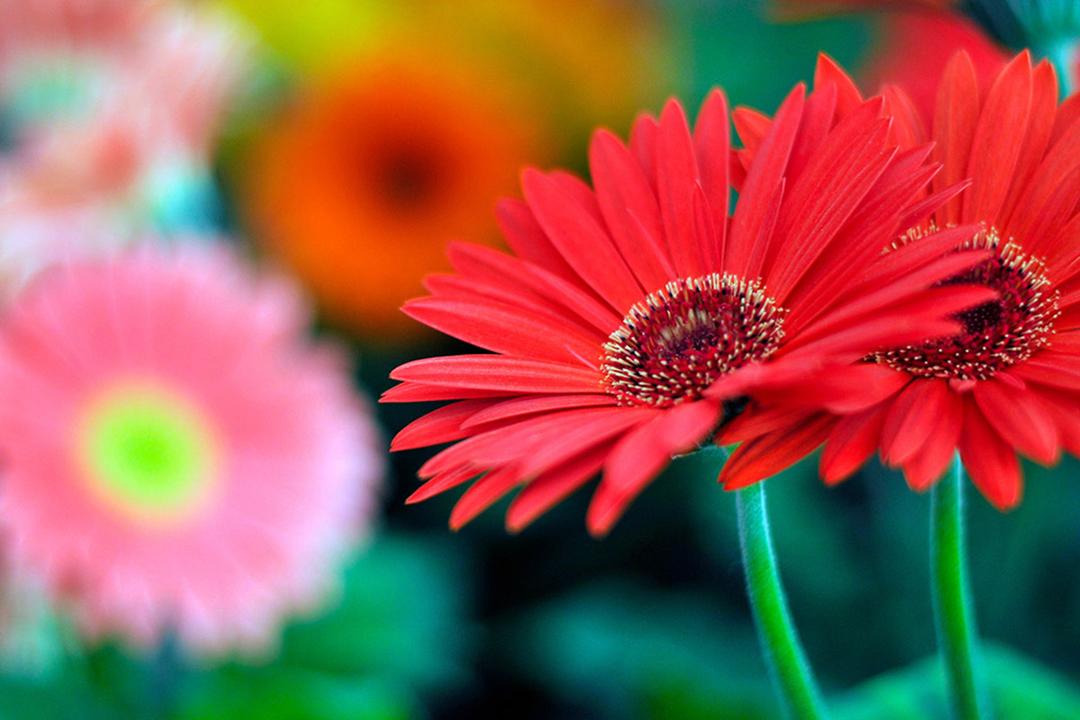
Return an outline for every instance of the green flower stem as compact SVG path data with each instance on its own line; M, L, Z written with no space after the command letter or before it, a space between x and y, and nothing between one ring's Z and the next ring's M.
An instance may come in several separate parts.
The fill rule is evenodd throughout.
M977 648L974 615L971 605L964 536L963 508L964 468L957 455L952 471L935 485L932 495L930 541L934 613L941 654L945 663L955 716L961 720L977 720L989 717L987 696L982 682Z
M827 718L822 699L792 621L776 563L767 516L764 483L760 482L739 491L736 497L740 543L749 596L765 658L775 685L791 717L801 720Z

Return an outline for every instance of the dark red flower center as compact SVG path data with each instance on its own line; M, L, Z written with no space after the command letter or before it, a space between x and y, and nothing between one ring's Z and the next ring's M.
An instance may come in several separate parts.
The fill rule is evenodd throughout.
M701 398L704 391L720 377L748 363L765 359L776 350L783 335L782 325L785 311L767 296L758 282L745 280L729 274L712 273L703 277L675 280L634 305L605 345L601 368L605 376L605 385L621 405L649 405L663 407Z
M965 328L960 334L879 354L878 360L894 368L921 377L934 377L964 380L986 380L998 372L1030 357L1034 352L1048 344L1058 315L1059 293L1053 289L1041 260L1024 254L1016 243L1002 241L996 229L990 228L975 237L969 245L993 250L995 255L971 269L946 280L941 285L972 284L986 285L998 292L1000 298L967 310L954 316Z
M396 211L413 211L430 202L440 190L440 186L444 179L445 164L438 149L433 146L427 147L389 140L386 147L376 149L371 166L367 171L373 174L373 181L379 195L390 208Z

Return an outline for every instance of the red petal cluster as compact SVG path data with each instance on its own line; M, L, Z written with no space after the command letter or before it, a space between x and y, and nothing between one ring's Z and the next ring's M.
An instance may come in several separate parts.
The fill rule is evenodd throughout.
M887 253L882 251L908 228L925 224L964 188L959 177L930 186L943 164L929 161L932 146L910 142L908 125L892 119L888 97L863 101L849 79L825 61L812 94L797 86L772 118L742 110L734 117L744 148L732 153L728 104L719 90L709 95L692 129L679 103L670 101L659 118L639 117L627 145L606 130L596 133L589 152L593 187L568 173L527 170L523 176L524 200L503 200L497 213L512 254L460 244L449 250L455 274L430 277L425 284L431 295L405 305L409 316L489 353L417 360L397 368L383 402L454 401L407 426L393 441L394 450L450 443L420 468L426 483L411 499L420 500L471 482L450 516L457 528L517 488L506 523L519 530L600 472L603 476L588 512L588 527L603 534L673 456L712 441L719 427L753 430L775 397L789 398L780 414L825 405L838 412L862 411L898 389L895 370L858 361L875 352L961 332L963 324L949 317L997 297L990 288L942 282L989 258L987 250L960 248L978 228L955 226ZM737 452L723 478L730 489L751 482L809 452L826 438L835 420L827 414L784 434L748 443L769 453ZM624 362L632 381L613 382L614 355ZM757 412L730 421L749 402Z
M891 374L879 401L863 407L792 413L788 403L761 403L725 430L727 437L747 440L740 451L751 462L765 463L777 441L816 426L825 445L820 472L829 484L844 480L877 451L886 464L901 468L911 488L924 491L942 475L957 450L976 486L998 508L1012 508L1021 499L1022 479L1017 453L1044 464L1055 463L1063 450L1076 454L1080 446L1080 95L1058 104L1058 84L1052 66L1045 62L1033 67L1029 53L1020 54L987 83L982 83L969 56L958 53L946 68L931 117L902 110L910 105L901 91L887 87L885 94L897 109L897 136L916 146L926 137L935 141L934 157L944 168L931 184L939 192L968 177L972 185L933 213L933 226L978 225L981 229L972 241L993 253L984 264L954 276L998 291L994 301L955 316L965 326L961 334L912 347L900 346L880 356L886 362L871 366ZM853 84L847 83L847 105L862 101ZM916 237L928 226L913 226ZM740 476L738 465L724 470ZM923 246L925 237L909 244Z

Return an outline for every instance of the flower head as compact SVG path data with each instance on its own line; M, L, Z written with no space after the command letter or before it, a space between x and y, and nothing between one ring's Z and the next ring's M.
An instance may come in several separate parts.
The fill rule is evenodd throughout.
M4 460L3 522L11 529L15 559L44 576L50 591L71 604L89 634L117 633L138 644L150 643L171 629L193 650L210 651L269 642L282 615L319 599L339 555L365 526L381 468L373 425L352 393L340 358L326 348L308 346L301 338L304 316L290 285L250 277L232 256L218 249L144 249L113 260L65 265L44 273L15 300L0 331L0 384L7 399L0 415L0 452Z
M376 340L417 330L397 311L401 303L418 292L424 271L444 266L447 237L462 236L496 239L490 215L491 199L511 189L518 166L529 153L528 119L509 116L494 94L479 89L476 78L444 61L440 64L404 52L369 65L353 67L325 79L265 136L249 177L248 205L258 236L274 256L306 282L330 318Z
M1022 482L1017 453L1045 464L1055 463L1062 450L1080 451L1077 372L1080 367L1080 314L1077 309L1080 274L1080 118L1075 97L1059 106L1055 71L1046 61L1034 67L1027 52L1016 57L987 85L982 84L967 54L955 55L942 78L935 112L929 124L916 113L900 114L903 137L932 137L944 171L934 181L939 187L969 176L971 187L936 210L928 223L911 225L897 244L914 248L925 242L924 234L935 227L974 226L964 245L988 251L987 259L941 283L977 284L995 291L995 298L954 315L963 328L957 334L901 345L866 359L895 373L892 390L870 407L832 415L821 470L826 482L838 482L856 470L876 450L888 465L902 468L909 485L920 491L932 485L944 472L957 449L974 483L995 506L1007 509L1020 501ZM779 436L822 416L809 412L797 417L776 415L740 436L749 456L768 451L767 429ZM892 90L902 106L902 93Z
M519 529L602 470L604 474L589 511L588 526L595 533L605 533L631 501L673 457L710 441L716 430L758 394L823 397L854 406L873 402L892 370L854 362L873 350L956 333L960 324L941 317L991 299L992 291L960 285L928 288L987 256L983 250L962 251L942 261L913 245L883 256L882 250L905 226L922 221L956 189L927 197L925 187L938 168L924 164L929 147L899 153L879 99L859 104L844 118L837 111L837 88L830 83L806 97L801 85L788 96L772 125L754 140L753 161L732 171L727 103L718 90L708 98L692 132L678 102L670 101L659 118L640 117L627 147L608 131L596 133L589 156L595 190L568 173L528 170L523 175L524 201L503 200L498 215L513 255L470 245L454 245L449 254L457 274L428 277L430 296L406 304L407 315L494 353L425 359L405 364L391 374L402 383L385 394L382 401L457 400L406 427L392 444L396 450L455 441L420 468L427 483L411 498L417 501L475 479L450 516L456 528L520 485L524 487L509 509L508 526ZM785 466L818 445L824 422L803 428L761 463L763 468ZM968 228L936 234L930 243L953 248ZM829 367L828 383L806 384L804 379ZM728 213L731 186L740 189L736 211Z

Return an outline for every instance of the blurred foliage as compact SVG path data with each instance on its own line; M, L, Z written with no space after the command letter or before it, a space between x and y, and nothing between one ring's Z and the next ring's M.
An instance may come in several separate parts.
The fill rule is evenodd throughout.
M467 657L476 637L467 624L468 565L437 541L422 541L414 538L385 536L346 571L343 595L336 608L311 620L296 622L284 632L278 663L340 676L385 676L420 690L436 691L449 689L468 681Z
M1002 647L990 644L983 648L984 670L989 680L991 700L997 718L1030 720L1063 720L1080 716L1080 691L1065 678L1026 657ZM948 717L944 674L937 658L931 658L879 677L841 696L833 705L833 715L838 720L919 720L930 717Z
M198 699L178 716L192 720L221 720L240 717L292 720L331 720L345 717L360 720L405 720L422 716L416 699L400 688L384 682L367 678L349 679L332 678L313 673L275 668L258 671L236 668L213 675Z
M920 658L933 650L935 641L928 585L929 497L911 492L899 474L873 464L839 487L827 490L816 477L816 458L810 458L768 482L769 498L777 549L794 612L810 654L827 687L845 687ZM1062 480L1076 475L1078 463L1070 458L1053 470L1026 465L1027 484L1024 503L1011 513L1000 514L968 486L969 559L980 630L987 637L1015 647L1067 673L1078 674L1080 660L1074 650L1080 640L1080 583L1074 571L1079 554L1075 508L1080 506L1080 487ZM717 563L738 563L733 498L714 487L702 486L694 507L701 534ZM707 456L695 456L676 469L685 473L715 474Z
M682 52L689 57L688 77L691 96L686 99L695 106L713 86L723 87L732 103L772 111L797 81L811 81L816 54L824 51L846 66L854 68L869 48L873 29L865 18L855 17L832 18L797 24L768 23L762 3L740 0L693 0L678 2L672 0L666 6L674 18L685 47Z
M642 588L620 581L584 587L527 613L508 632L516 641L507 644L506 661L521 667L526 674L572 702L589 702L600 717L611 718L752 718L773 716L778 712L757 647L753 629L736 617L718 610L696 595ZM529 653L514 652L511 648L528 647Z
M470 665L476 634L468 622L470 573L467 561L443 542L393 533L382 536L348 566L339 596L312 619L295 621L284 630L279 649L268 658L235 660L217 664L182 659L170 642L148 658L110 643L81 652L72 644L60 667L42 676L0 676L0 705L4 718L52 719L177 718L192 720L244 717L289 720L315 720L344 717L375 720L394 720L426 717L422 707L437 698L452 695L471 681Z
M738 575L738 552L733 497L713 483L722 456L707 451L678 462L627 516L629 528L617 527L611 541L632 543L621 550L639 558L638 569L655 575L642 584L619 579L584 585L522 613L501 627L503 657L531 683L542 685L583 717L609 719L773 718L778 716L742 597L716 597L717 589L739 593L726 576L699 576L675 590L643 552L653 539L637 525L643 515L653 524L680 515L694 520L697 536L666 544L668 554L709 553L714 567ZM781 566L802 635L838 718L845 720L947 718L942 671L937 659L926 574L928 498L911 493L896 474L875 466L836 490L825 489L817 479L813 458L769 481L771 512ZM1062 568L1062 556L1076 555L1075 503L1062 505L1061 485L1051 479L1074 474L1078 465L1070 461L1065 468L1050 471L1029 467L1029 497L1017 512L1003 517L972 492L969 505L973 573L982 634L988 638L983 656L998 718L1080 718L1080 690L1075 683L1078 612L1075 573Z

